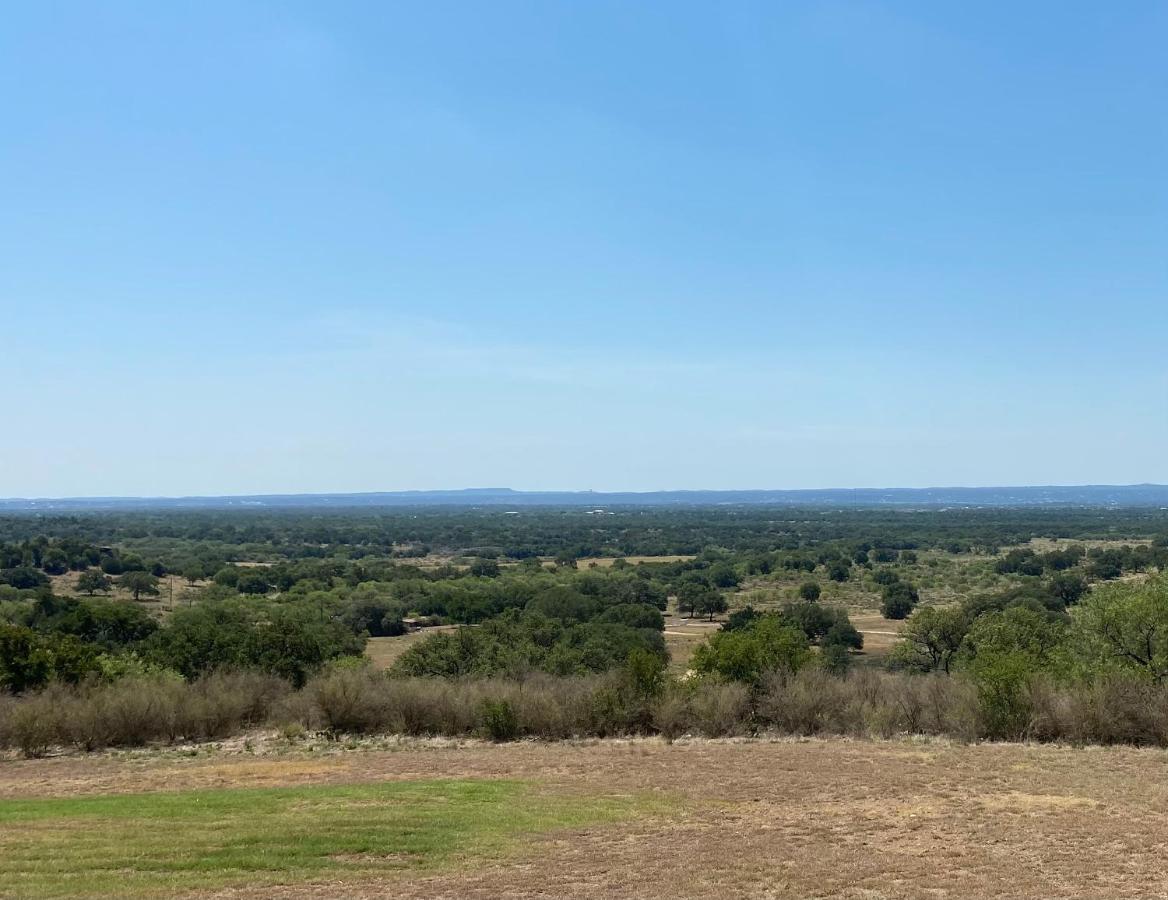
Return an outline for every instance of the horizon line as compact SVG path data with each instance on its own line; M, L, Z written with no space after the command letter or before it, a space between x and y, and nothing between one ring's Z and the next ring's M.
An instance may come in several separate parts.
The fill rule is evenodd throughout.
M348 497L473 494L484 495L616 495L649 496L663 494L775 494L871 492L892 492L1042 490L1156 488L1168 490L1168 484L1153 482L1114 483L1087 482L1072 484L1046 484L934 485L918 487L890 485L884 486L790 488L671 488L615 490L593 489L519 489L508 487L417 488L386 490L327 491L296 491L251 493L165 494L118 494L51 496L0 496L0 503L17 503L88 501L160 501Z

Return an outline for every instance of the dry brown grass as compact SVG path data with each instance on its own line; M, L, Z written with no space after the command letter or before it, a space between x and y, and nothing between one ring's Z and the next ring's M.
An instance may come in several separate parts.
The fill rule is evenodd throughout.
M850 617L852 624L862 633L864 640L864 654L874 660L882 660L900 640L899 635L905 624L904 620L890 620L877 613L853 613Z
M529 778L570 796L657 793L679 799L677 815L549 833L538 837L517 857L441 873L413 872L373 881L299 883L231 892L219 896L344 897L582 897L711 898L744 897L949 898L1148 897L1168 893L1162 811L1168 798L1168 751L1119 748L1077 750L1054 746L956 745L941 741L875 742L837 740L790 741L686 741L669 746L658 740L493 745L434 741L396 742L391 750L319 749L257 758L246 753L219 753L191 758L145 753L8 762L0 768L0 797L32 797L241 786L348 784L423 778Z
M641 563L668 563L688 561L694 559L693 555L634 556L622 557L629 564L635 566ZM593 557L577 559L577 568L586 569L591 567L604 568L611 568L617 560L613 557Z
M1026 543L1003 549L1003 555L1010 549L1030 549L1040 553L1065 549L1071 546L1082 546L1089 549L1094 548L1109 549L1125 546L1148 546L1152 543L1152 538L1104 539L1052 539L1039 537L1032 539Z
M365 654L372 662L374 668L380 670L388 669L413 645L436 633L455 630L461 626L451 625L422 628L403 635L390 637L372 637L366 643Z
M664 639L670 655L669 671L673 674L683 674L689 667L690 661L696 648L706 641L710 635L717 632L725 620L725 616L716 617L713 622L697 619L686 618L677 613L674 602L670 602L670 610L666 613Z

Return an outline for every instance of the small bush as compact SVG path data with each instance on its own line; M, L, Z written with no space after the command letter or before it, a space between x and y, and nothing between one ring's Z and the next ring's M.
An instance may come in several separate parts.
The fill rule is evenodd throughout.
M524 679L394 679L365 667L335 666L296 691L280 679L256 673L220 673L189 683L165 674L128 677L114 683L89 682L76 686L54 682L44 689L16 696L0 694L0 747L37 757L60 745L89 750L183 740L216 740L262 725L275 726L289 739L315 729L333 734L478 735L497 741L659 734L669 742L686 733L714 737L749 734L760 728L786 734L878 736L909 734L947 735L960 740L1023 739L1168 746L1168 686L1120 672L1088 682L1060 683L1048 677L996 665L970 675L912 675L862 670L839 677L821 667L806 667L794 672L772 669L755 683L729 682L712 675L689 681L666 680L650 694L628 670L568 679L541 674Z
M750 729L750 691L745 685L737 683L721 683L703 680L694 690L690 703L690 713L694 729L700 734L707 737L719 737L746 734Z
M483 732L494 742L505 742L512 741L518 738L520 731L518 718L510 702L506 699L497 699L487 698L482 701L481 708L481 720Z
M336 668L309 681L304 690L308 695L324 729L333 733L362 733L375 731L387 725L391 717L384 688L385 677L366 669Z
M29 698L11 708L5 724L5 736L10 746L16 747L27 759L45 755L52 746L60 742L59 717L60 706L49 691Z
M669 743L690 731L692 727L692 719L689 700L689 693L684 687L676 686L665 690L659 697L653 707L652 714L652 727Z
M847 733L861 730L856 719L849 721L846 714L849 708L847 682L821 670L807 669L793 676L773 675L765 681L757 704L760 720L781 732L804 735L824 733Z

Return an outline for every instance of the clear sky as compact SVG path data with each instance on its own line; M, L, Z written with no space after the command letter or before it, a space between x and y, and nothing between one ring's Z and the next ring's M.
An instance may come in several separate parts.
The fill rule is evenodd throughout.
M754 488L1168 482L1168 10L1164 2L557 2L60 2L21 0L6 5L0 33L0 359L5 411L0 428L0 496L296 492L499 486L532 489Z

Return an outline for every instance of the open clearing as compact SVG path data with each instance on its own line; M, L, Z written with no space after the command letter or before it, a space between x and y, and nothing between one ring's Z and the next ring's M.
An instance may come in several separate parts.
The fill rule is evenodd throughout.
M1168 792L1168 752L1152 750L831 740L661 742L641 740L492 746L476 743L387 741L345 750L342 745L259 743L261 752L145 752L0 762L0 895L23 897L110 893L147 895L323 897L710 897L1142 897L1168 894L1168 843L1162 823Z
M387 669L411 647L434 634L457 630L461 626L452 625L450 626L437 626L418 629L399 636L370 638L366 643L365 654L371 661L374 668L381 670Z
M643 563L648 565L681 562L686 562L695 558L693 555L662 555L652 556L634 555L620 558L626 563L633 566ZM611 568L617 561L617 557L588 557L577 559L576 564L578 569L595 568Z

